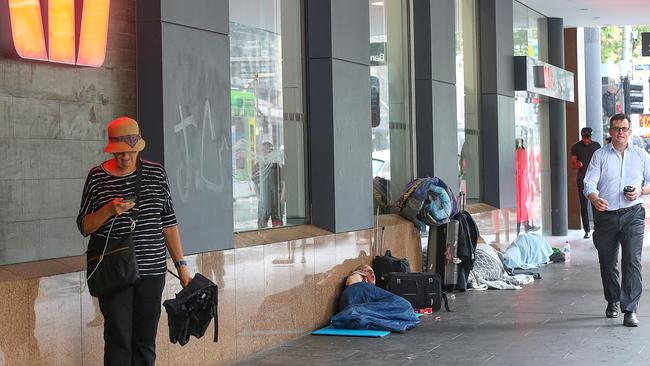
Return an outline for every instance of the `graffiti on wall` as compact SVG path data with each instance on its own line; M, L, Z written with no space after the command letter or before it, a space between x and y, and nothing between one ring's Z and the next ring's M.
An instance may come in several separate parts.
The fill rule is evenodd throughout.
M196 122L192 114L184 115L182 105L178 104L179 116L179 121L174 127L174 133L182 136L184 156L176 168L175 174L177 191L182 202L186 203L192 187L197 190L204 190L216 193L222 192L226 181L223 170L219 169L214 177L206 178L206 143L216 143L217 149L217 166L221 166L229 161L230 148L228 140L224 134L217 136L213 122L209 99L204 102L203 114L200 127ZM199 145L198 164L193 161L188 140L188 129L196 129L201 131ZM208 155L208 159L213 159L214 157Z

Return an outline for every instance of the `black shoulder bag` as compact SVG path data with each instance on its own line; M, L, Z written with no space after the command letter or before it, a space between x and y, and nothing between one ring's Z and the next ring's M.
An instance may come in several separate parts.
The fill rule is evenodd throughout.
M139 195L142 177L142 168L140 159L138 158L136 172L135 199L135 206L130 210L131 224L131 232L120 239L110 239L110 234L116 217L113 218L106 238L93 234L89 241L87 253L87 278L88 288L91 295L98 298L110 295L130 285L137 283L140 279L138 268L134 251L133 232L137 223Z

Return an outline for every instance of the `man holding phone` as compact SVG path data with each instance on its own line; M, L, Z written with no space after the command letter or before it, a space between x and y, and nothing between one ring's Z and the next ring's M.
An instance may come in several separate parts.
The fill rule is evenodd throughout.
M642 149L629 143L630 131L628 118L623 114L615 114L610 119L609 132L613 141L594 153L584 179L584 194L591 202L594 209L594 229L593 241L598 253L605 299L608 303L605 313L608 318L618 317L618 304L624 315L624 326L637 327L639 322L636 316L637 307L642 291L641 262L644 231L645 211L641 195L650 193L650 156ZM619 282L619 272L617 268L619 245L621 249L622 282Z

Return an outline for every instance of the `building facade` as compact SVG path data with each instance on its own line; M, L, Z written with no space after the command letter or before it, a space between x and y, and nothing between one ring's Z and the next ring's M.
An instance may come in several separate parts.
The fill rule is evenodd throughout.
M420 268L422 232L394 213L394 204L406 184L415 177L440 176L455 192L464 191L486 242L508 243L520 231L555 232L555 213L568 210L555 200L551 114L553 99L527 90L515 91L514 55L552 63L551 53L564 46L549 38L548 18L515 1L489 0L328 0L217 0L188 2L111 0L104 58L98 67L53 64L53 36L49 36L48 60L33 61L14 53L18 40L2 43L0 66L0 206L0 287L7 296L0 307L0 357L7 365L38 364L47 359L56 364L100 364L103 324L97 303L85 289L85 242L74 224L87 171L109 157L102 154L108 121L125 114L139 120L147 146L143 157L165 163L190 272L200 272L219 284L220 341L214 344L208 336L183 347L169 343L164 313L158 331L158 363L226 364L326 325L334 311L342 276L386 249L409 259L413 268ZM170 275L164 298L171 298L180 286ZM2 16L6 19L12 9L3 0Z

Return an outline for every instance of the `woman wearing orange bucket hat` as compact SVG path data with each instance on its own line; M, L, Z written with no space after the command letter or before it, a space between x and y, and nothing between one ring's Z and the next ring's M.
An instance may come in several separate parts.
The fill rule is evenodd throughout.
M91 169L85 183L77 223L82 235L101 239L103 250L99 247L99 262L91 268L89 259L88 277L91 294L90 280L97 270L109 271L107 258L111 253L106 251L109 241L131 235L139 280L110 292L98 294L100 307L104 320L104 365L155 365L155 340L161 309L161 299L165 281L167 250L173 260L181 280L181 284L184 288L191 280L183 254L178 228L166 174L162 165L138 158L139 153L146 145L137 122L129 117L119 117L108 124L108 143L103 150L114 157Z

